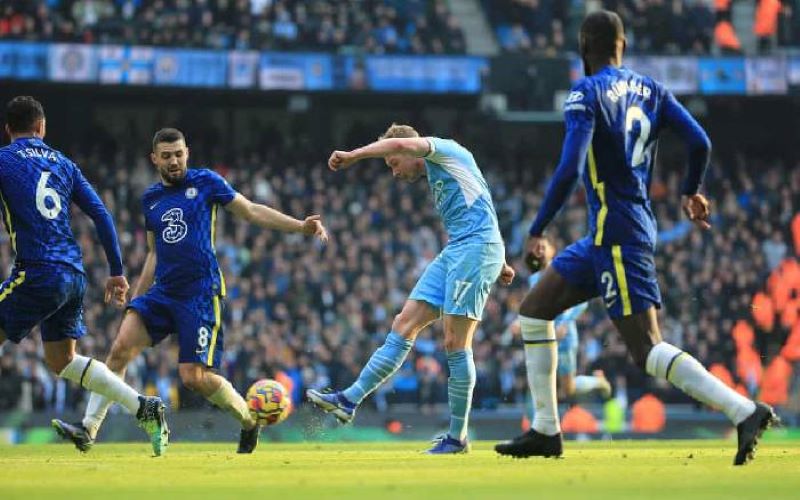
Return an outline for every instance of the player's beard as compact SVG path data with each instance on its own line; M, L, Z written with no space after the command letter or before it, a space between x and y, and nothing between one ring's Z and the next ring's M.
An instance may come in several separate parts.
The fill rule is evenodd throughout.
M418 181L422 176L422 174L414 173L409 173L409 174L400 177L402 178L400 179L408 183L414 183Z
M171 168L167 167L166 169L162 169L160 173L163 181L168 184L173 185L177 184L183 181L185 177L187 172L186 168L183 168L176 172L171 172Z

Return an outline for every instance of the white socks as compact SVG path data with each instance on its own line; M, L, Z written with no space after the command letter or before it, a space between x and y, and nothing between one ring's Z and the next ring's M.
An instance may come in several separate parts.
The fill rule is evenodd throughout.
M87 405L82 423L89 433L92 438L95 438L99 429L102 424L113 401L97 393L91 393Z
M576 376L574 380L575 382L575 395L581 395L589 393L602 387L601 378L594 376L587 376Z
M711 374L694 358L688 354L665 342L661 342L652 348L646 360L646 370L648 374L658 378L665 379L693 398L705 404L720 410L732 421L734 425L738 425L755 411L755 403L739 394Z
M246 402L230 383L229 381L223 378L221 385L216 391L207 398L211 403L233 415L245 429L252 429L256 424L250 413Z
M79 355L75 355L72 360L62 371L59 376L73 382L94 393L104 396L110 400L119 403L135 415L139 408L139 396L138 392L126 384L120 377L115 374L103 363L97 360Z
M554 325L553 321L548 321L520 316L521 333L524 344L528 382L535 410L532 428L538 432L548 435L553 435L561 433L557 405L556 380L557 356L557 344Z

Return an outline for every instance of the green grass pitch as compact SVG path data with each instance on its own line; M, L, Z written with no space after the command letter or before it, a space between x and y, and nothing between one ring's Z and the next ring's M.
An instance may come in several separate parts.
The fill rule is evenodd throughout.
M3 500L45 498L54 500L77 499L214 499L377 498L434 499L497 498L616 499L639 498L681 500L693 499L800 498L800 444L796 441L770 441L759 446L756 461L745 467L732 467L733 441L620 441L583 443L567 442L565 458L517 460L496 456L490 442L476 442L470 455L454 456L424 456L425 442L383 443L312 443L290 444L262 443L254 456L241 456L234 453L235 444L173 443L166 457L149 458L147 444L98 444L89 455L81 455L69 445L0 446L0 496Z

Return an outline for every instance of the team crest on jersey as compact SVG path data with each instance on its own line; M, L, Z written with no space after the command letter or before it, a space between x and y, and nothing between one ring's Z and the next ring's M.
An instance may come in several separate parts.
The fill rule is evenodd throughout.
M187 199L194 199L197 195L198 194L197 189L193 187L190 187L186 189L185 195Z
M584 96L582 92L578 91L571 91L565 102L565 104L569 104L578 102L583 100Z
M434 203L437 210L441 208L441 205L443 201L443 197L444 181L439 180L434 183L432 190L434 199Z

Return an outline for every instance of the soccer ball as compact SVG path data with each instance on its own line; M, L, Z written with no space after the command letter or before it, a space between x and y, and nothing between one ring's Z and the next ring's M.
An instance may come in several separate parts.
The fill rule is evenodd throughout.
M247 403L250 413L260 426L269 426L278 424L287 418L291 409L291 402L289 394L285 387L277 381L270 379L263 379L256 382L248 389L246 397Z

